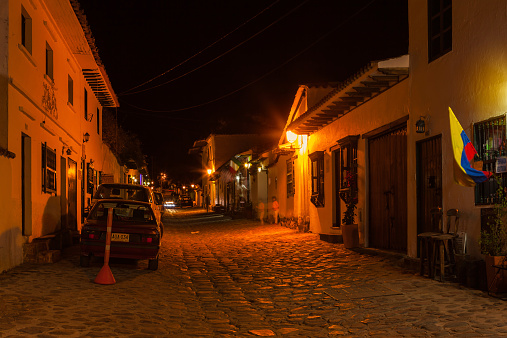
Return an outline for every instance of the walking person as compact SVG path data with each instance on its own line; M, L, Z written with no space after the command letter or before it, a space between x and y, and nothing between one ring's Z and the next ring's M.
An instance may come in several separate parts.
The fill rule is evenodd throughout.
M275 225L276 224L278 224L279 206L279 204L275 195L274 197L273 195L272 200L272 207L274 214Z
M209 212L210 200L209 194L208 196L207 194L205 198L206 212Z
M264 225L264 219L265 209L265 205L262 200L259 200L259 202L257 208L258 213L261 224L262 225Z

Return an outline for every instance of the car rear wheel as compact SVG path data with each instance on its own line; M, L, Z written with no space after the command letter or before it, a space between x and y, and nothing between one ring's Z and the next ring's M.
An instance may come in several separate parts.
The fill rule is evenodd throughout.
M149 260L148 269L154 271L158 269L158 259L159 261L158 256L157 258Z
M82 255L80 257L80 266L83 267L89 267L90 265L91 259L91 255L88 256Z

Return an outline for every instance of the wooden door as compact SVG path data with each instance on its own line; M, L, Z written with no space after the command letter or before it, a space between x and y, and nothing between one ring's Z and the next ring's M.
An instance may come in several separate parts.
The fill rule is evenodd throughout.
M439 231L437 224L431 222L430 213L430 209L438 207L442 207L442 158L441 135L437 136L417 143L417 219L418 233Z
M406 124L369 139L369 245L375 248L405 252L407 247L407 131Z

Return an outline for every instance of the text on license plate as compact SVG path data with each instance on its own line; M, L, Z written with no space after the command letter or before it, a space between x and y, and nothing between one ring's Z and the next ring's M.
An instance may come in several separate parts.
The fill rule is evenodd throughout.
M112 241L129 242L129 234L119 233L112 233L111 240Z

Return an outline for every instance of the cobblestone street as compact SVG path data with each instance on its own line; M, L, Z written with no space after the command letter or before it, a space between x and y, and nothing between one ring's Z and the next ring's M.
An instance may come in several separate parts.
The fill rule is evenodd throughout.
M249 337L262 336L317 337L355 336L398 337L452 336L465 337L492 337L507 336L507 302L490 297L484 292L467 288L451 283L441 283L404 271L385 258L366 255L344 249L343 245L324 242L316 234L302 233L272 224L264 224L250 220L232 220L212 214L204 215L201 210L186 209L166 213L163 246L158 271L149 271L145 261L133 262L113 260L109 263L117 284L108 286L92 283L102 264L96 259L90 268L80 268L79 263L79 250L77 246L66 250L60 262L43 265L25 264L0 275L0 337L34 336L39 337L106 337L119 336L142 337L154 336L171 337Z

